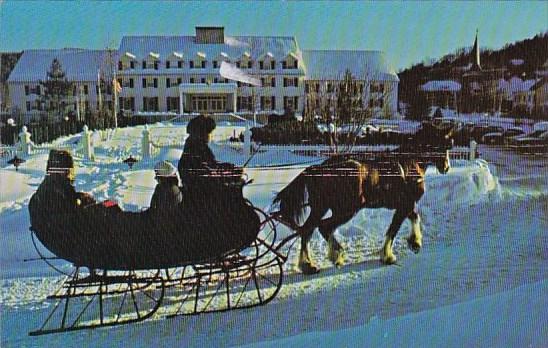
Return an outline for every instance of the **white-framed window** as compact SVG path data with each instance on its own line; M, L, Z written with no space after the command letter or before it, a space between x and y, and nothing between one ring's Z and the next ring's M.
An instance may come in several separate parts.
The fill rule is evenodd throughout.
M158 70L159 68L159 60L155 59L148 59L142 61L142 69L151 69Z
M142 79L142 87L145 88L158 88L158 79L156 78L151 77L147 77Z
M152 111L156 112L159 111L158 104L158 97L143 97L143 111Z
M227 97L218 95L193 95L191 98L193 111L202 112L225 112L227 103Z
M284 96L284 110L293 110L293 111L297 110L298 104L298 96L292 96L294 97L288 96Z
M119 108L122 110L128 110L135 111L135 97L119 97Z
M166 99L167 111L173 111L178 112L179 110L179 97L167 97Z
M373 93L384 93L384 84L381 82L372 82L370 88L370 92Z
M284 77L284 87L297 87L299 86L299 82L298 77Z

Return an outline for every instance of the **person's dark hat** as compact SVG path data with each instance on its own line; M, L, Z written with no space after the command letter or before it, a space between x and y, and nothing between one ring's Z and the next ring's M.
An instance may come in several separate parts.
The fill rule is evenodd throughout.
M72 156L67 150L61 150L51 149L49 155L46 170L47 174L65 174L69 171L74 169L74 162Z
M216 128L216 124L214 120L210 117L203 115L199 115L201 116L196 117L189 122L187 126L187 133L193 136L204 136L209 134Z

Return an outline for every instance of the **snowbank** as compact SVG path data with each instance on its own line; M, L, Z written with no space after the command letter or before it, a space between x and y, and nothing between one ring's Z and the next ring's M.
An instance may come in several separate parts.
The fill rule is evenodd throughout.
M372 317L367 325L336 331L312 332L273 341L258 343L244 346L249 348L286 347L449 347L542 347L548 342L548 333L546 329L548 301L548 280L519 287L513 290L461 303L384 320Z

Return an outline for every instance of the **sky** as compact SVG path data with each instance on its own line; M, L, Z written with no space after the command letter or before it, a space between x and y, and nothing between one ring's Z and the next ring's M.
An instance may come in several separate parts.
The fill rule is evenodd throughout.
M461 47L472 46L477 28L479 32L480 47L498 49L508 43L532 37L537 34L548 30L548 2L319 2L176 2L77 2L20 2L0 0L0 51L17 51L34 48L51 48L74 47L94 48L117 47L123 35L194 35L195 26L224 26L226 35L295 36L301 49L359 49L384 51L391 64L397 71L429 58L438 58Z

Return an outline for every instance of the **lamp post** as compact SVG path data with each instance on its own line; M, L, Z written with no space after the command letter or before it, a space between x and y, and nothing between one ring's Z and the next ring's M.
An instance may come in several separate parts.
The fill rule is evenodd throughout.
M124 163L128 165L129 169L131 170L133 166L138 160L137 160L130 155L128 158L123 161Z
M18 171L18 167L23 163L25 162L25 160L20 158L16 155L6 163L11 164L15 166L16 170L17 171Z

